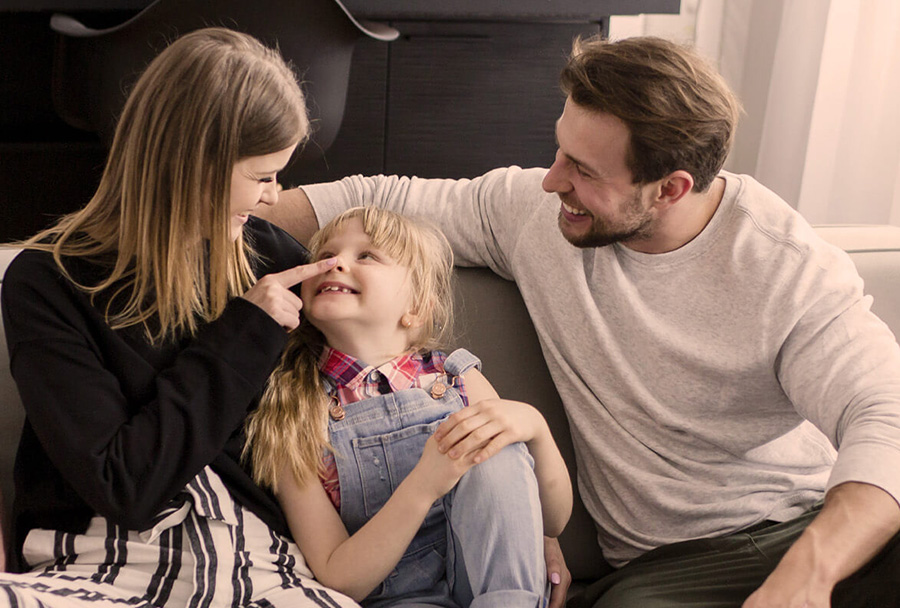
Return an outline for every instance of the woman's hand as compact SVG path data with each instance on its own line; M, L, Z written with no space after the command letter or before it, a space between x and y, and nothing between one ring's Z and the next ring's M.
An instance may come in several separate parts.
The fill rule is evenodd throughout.
M303 305L301 299L290 290L291 287L307 279L328 271L336 264L336 259L330 258L312 264L300 265L278 273L271 273L260 278L256 284L244 293L242 297L264 310L268 314L287 331L295 329L299 324L299 314Z

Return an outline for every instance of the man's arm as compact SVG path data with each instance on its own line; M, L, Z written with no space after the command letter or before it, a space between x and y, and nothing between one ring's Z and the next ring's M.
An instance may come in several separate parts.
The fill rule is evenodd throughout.
M255 214L285 230L301 243L306 245L319 227L316 215L306 194L299 187L280 192L277 205L263 205L258 208Z
M282 192L281 202L272 209L261 210L261 216L286 230L301 242L305 242L318 223L324 223L353 206L375 205L404 215L421 217L442 229L453 250L456 264L463 266L487 266L503 277L512 279L511 258L516 251L519 237L536 215L547 210L548 194L541 189L541 182L546 170L511 167L494 170L473 179L427 179L399 176L349 176L335 182L303 185L301 189Z
M900 506L892 496L875 486L862 483L848 482L835 487L828 492L823 509L796 541L760 588L747 599L742 608L805 606L812 608L829 608L832 590L836 584L854 573L874 557L900 529Z

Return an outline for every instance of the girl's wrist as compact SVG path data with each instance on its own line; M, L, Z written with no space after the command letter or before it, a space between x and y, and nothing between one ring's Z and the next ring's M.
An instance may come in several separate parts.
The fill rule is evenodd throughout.
M407 499L413 504L420 508L424 507L426 511L430 508L433 503L444 495L440 493L428 483L427 475L416 465L410 473L400 484L395 492L405 494Z

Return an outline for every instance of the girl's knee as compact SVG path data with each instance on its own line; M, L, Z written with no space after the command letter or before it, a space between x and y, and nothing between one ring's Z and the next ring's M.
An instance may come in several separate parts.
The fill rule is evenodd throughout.
M537 482L534 472L534 461L524 444L517 443L505 447L497 454L469 470L461 479L452 493L454 503L461 502L490 506L500 504L534 504L539 511L539 504Z
M504 478L511 475L533 475L534 469L534 461L532 457L524 443L518 442L504 447L501 451L485 461L472 468L466 475L481 476L487 478Z

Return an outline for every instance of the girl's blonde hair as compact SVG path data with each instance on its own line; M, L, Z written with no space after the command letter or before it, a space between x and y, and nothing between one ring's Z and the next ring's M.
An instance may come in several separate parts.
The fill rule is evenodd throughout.
M327 437L327 420L330 403L318 367L325 337L306 320L292 333L279 364L272 374L257 410L251 414L246 425L247 439L243 456L251 458L254 480L261 485L277 489L279 474L287 467L301 486L319 474L324 451L330 448ZM422 352L440 347L448 340L452 330L452 252L446 239L440 231L426 224L377 207L357 207L342 213L316 233L309 244L315 258L323 244L342 231L349 220L359 218L373 245L410 270L414 311L425 324L414 335L410 348Z
M229 299L246 291L255 281L251 268L252 248L241 236L234 242L230 234L230 188L233 166L242 158L271 154L306 140L310 126L303 96L293 71L276 51L266 47L253 37L223 28L210 28L188 33L171 44L151 62L136 83L122 111L99 187L89 203L23 243L26 247L51 251L63 274L93 298L103 291L107 321L115 329L141 324L150 342L195 332L201 323L219 317ZM64 256L110 259L110 270L103 280L93 285L78 284L64 267Z

